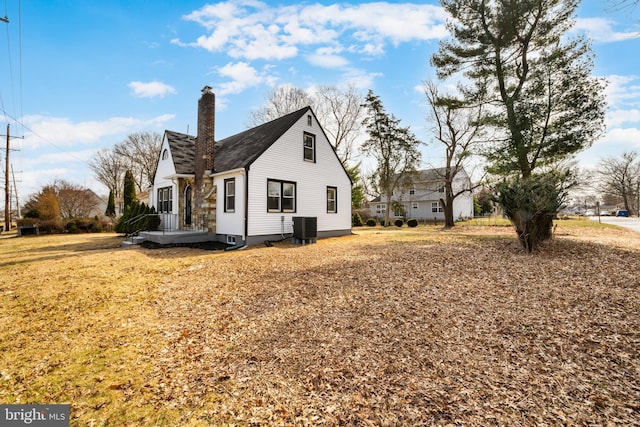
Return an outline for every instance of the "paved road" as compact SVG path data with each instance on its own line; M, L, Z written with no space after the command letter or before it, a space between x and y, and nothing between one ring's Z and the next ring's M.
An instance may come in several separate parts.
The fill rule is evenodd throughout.
M618 225L619 226L630 229L636 232L640 232L640 218L636 217L621 217L605 216L601 216L599 220L603 223ZM590 217L589 216L589 220L598 221L598 216Z

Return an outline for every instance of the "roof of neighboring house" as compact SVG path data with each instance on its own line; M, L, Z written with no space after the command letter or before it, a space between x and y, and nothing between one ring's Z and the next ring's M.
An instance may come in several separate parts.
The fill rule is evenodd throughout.
M442 167L443 168L435 168L417 171L418 176L417 177L416 182L437 181L441 181L445 178L446 168ZM467 176L466 172L463 167L458 170L458 176L465 177Z
M290 128L305 114L310 111L310 107L306 107L302 109L288 114L279 118L229 137L217 142L215 146L215 155L214 166L215 172L219 172L247 167L251 164L267 149Z
M195 138L196 137L181 133L167 130L165 132L173 160L175 169L177 174L194 174L195 143Z
M300 110L293 112L274 120L226 138L215 143L214 154L214 172L219 172L247 167L253 162L305 114L311 111L310 107L306 107ZM189 135L167 130L165 132L170 148L175 168L177 174L194 174L195 143L196 137Z

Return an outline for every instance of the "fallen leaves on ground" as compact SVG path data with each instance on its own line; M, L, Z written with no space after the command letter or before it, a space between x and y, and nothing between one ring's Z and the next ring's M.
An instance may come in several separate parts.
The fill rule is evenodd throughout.
M159 334L165 341L149 374L153 404L177 409L184 425L513 425L640 424L640 300L639 295L640 239L637 234L614 230L562 230L539 254L527 255L520 251L510 229L489 238L485 227L426 233L358 230L359 235L323 240L307 247L284 244L198 258L191 266L165 276L158 286Z

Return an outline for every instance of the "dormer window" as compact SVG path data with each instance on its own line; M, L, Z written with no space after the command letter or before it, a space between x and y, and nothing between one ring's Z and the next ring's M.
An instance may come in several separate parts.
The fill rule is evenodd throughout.
M162 153L162 160L167 160L169 156L168 150L166 148Z

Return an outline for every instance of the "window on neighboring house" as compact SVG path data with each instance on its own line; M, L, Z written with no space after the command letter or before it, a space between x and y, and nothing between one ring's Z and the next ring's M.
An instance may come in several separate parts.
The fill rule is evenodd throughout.
M418 203L417 202L413 202L415 203L412 203L412 209L418 209L419 207Z
M433 202L431 203L432 209L432 213L434 213L443 212L443 208L440 202Z
M412 185L409 191L409 193L410 195L414 195L415 193L415 185Z
M312 126L312 119L311 115L308 115L307 118L307 124L308 126Z
M225 199L224 212L235 212L235 178L230 179L226 179L224 182L225 188L224 201Z
M267 197L267 208L268 212L296 212L296 183L292 182L279 181L275 180L268 180Z
M443 184L439 185L438 190L439 193L444 193L445 191L445 186L446 185Z
M337 188L335 187L327 187L327 213L336 213L337 211Z
M304 160L306 161L315 162L315 135L305 132L304 133L303 141L304 149Z
M172 213L172 187L164 187L158 189L157 208L158 213Z
M169 156L168 150L166 148L162 153L162 160L167 160Z
M379 214L385 214L386 212L386 204L377 204L376 207L376 213Z

